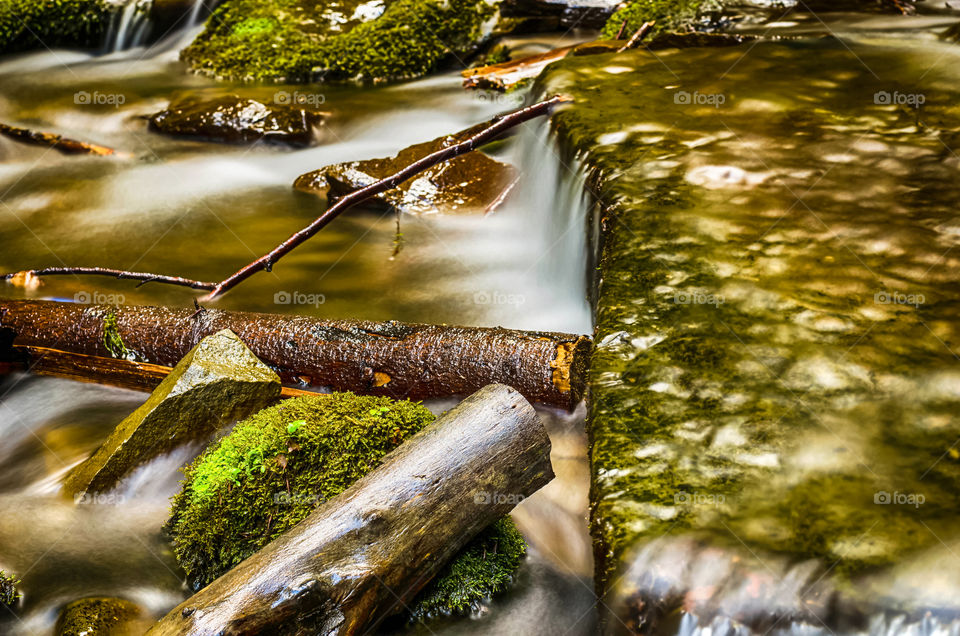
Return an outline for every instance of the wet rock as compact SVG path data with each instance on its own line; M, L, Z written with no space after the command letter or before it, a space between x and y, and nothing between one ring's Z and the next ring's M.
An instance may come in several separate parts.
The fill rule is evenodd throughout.
M506 17L543 18L554 18L559 20L559 26L566 28L601 28L622 2L618 0L504 0L500 5L501 14Z
M657 36L645 47L650 50L658 50L672 48L710 47L721 47L736 46L757 40L757 36L725 33L676 32L674 33L664 33Z
M590 385L591 524L600 590L616 617L603 613L611 632L668 633L739 620L762 633L773 623L788 632L797 621L845 634L848 603L830 600L833 589L861 593L863 577L884 575L866 596L879 613L909 606L916 616L936 615L945 605L928 589L905 590L896 573L922 553L960 542L956 509L960 487L960 454L953 452L956 359L944 343L957 342L957 308L937 301L912 304L909 295L937 296L941 277L956 273L957 263L938 263L929 271L913 266L924 258L933 263L950 243L930 245L929 230L956 217L954 177L905 160L898 170L877 169L877 140L907 158L922 150L897 110L880 100L887 82L915 80L908 69L891 70L912 43L881 51L864 44L811 39L803 43L762 41L741 48L687 48L670 52L669 68L643 50L590 58L566 57L546 67L537 83L544 94L570 94L574 104L555 113L551 120L566 154L580 156L602 201L595 340ZM807 194L812 209L789 210L794 179L839 151L848 154ZM924 108L956 129L953 88L942 102L928 101ZM891 213L889 192L920 186L925 192ZM913 573L925 584L940 577L944 569L931 560ZM894 74L882 81L860 66L851 53ZM847 198L849 182L867 183L876 196ZM804 91L783 74L784 64L806 71ZM797 134L828 144L790 145ZM933 95L933 85L924 81L911 90ZM886 281L901 290L900 296L886 290ZM736 64L721 84L716 78Z
M112 12L108 3L100 0L63 0L56 2L36 2L20 0L1 0L0 5L0 54L44 48L69 47L93 48L99 45L109 23Z
M124 599L108 597L91 597L73 601L62 610L55 627L55 636L125 636L142 632L144 613L140 607L133 603Z
M494 21L495 8L483 0L348 0L336 8L311 0L226 0L209 19L203 32L180 55L193 71L221 78L247 81L264 80L303 82L337 79L360 79L370 81L416 77L435 69L445 60L454 60L472 52L485 40Z
M421 214L442 213L447 214L480 213L493 211L501 204L518 179L515 168L478 151L474 151L434 166L379 196L379 201L408 213ZM294 187L301 190L336 198L393 174L430 153L460 142L479 130L479 126L458 133L408 147L392 157L336 164L302 175L295 180Z
M165 134L226 143L250 143L262 140L299 146L308 146L316 140L315 129L321 125L329 113L288 104L268 103L232 94L212 99L190 96L173 101L167 108L153 115L150 119L149 128L153 131Z
M232 331L225 330L204 339L186 355L143 405L119 424L107 440L92 456L69 473L64 481L64 492L75 498L109 490L138 465L190 442L205 440L222 427L250 415L278 399L281 386L279 377L256 357Z

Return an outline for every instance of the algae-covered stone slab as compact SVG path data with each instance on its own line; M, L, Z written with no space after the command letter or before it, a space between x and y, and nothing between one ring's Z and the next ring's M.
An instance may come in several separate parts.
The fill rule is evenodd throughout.
M223 330L202 340L182 359L142 406L120 423L107 440L92 456L69 473L64 482L64 491L75 498L85 494L109 490L135 467L186 443L205 440L218 430L263 408L279 398L281 386L279 377L255 356L232 331Z
M418 214L455 214L492 212L502 203L516 182L518 175L515 168L478 151L474 151L441 163L423 171L418 175L379 195L378 200L403 212ZM295 180L294 188L334 198L366 186L395 173L431 153L461 142L480 130L482 125L405 148L393 157L356 161L331 165L302 175Z
M91 597L77 600L70 603L62 610L55 627L55 636L132 636L143 631L145 614L139 606L124 599L108 597Z
M260 140L306 147L315 141L315 129L322 124L329 113L288 104L272 103L232 94L213 98L190 95L172 101L167 108L150 117L150 130L168 135L227 143L252 143Z
M674 633L680 620L704 630L714 619L738 622L746 634L829 629L836 633L909 633L907 629L872 630L855 618L908 609L915 616L960 617L960 569L951 567L960 538L960 455L957 450L960 397L960 309L952 233L958 231L956 159L945 159L943 144L920 133L934 122L942 130L960 129L957 88L917 80L911 69L924 64L923 53L905 45L883 48L820 39L797 42L757 42L741 47L673 50L654 56L645 50L561 60L546 68L540 82L544 94L570 94L575 102L552 117L563 146L585 160L601 210L602 233L594 352L589 379L591 522L599 580L611 632ZM896 103L918 93L927 99L920 113ZM888 69L881 80L870 69Z

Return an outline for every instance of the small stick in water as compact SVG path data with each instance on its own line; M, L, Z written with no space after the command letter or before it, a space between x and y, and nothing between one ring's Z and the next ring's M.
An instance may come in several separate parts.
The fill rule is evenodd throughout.
M0 134L13 140L22 143L39 146L50 147L64 154L88 154L102 156L118 154L114 149L99 145L67 138L57 134L34 131L28 129L16 127L0 123Z

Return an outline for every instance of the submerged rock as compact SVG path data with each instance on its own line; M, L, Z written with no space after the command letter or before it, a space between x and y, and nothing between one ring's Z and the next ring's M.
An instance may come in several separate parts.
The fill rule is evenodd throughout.
M329 113L303 108L288 104L268 103L235 95L227 95L212 99L190 96L173 101L167 108L153 115L149 121L150 130L164 134L227 143L250 143L262 140L301 146L309 145L315 141L315 129L322 124Z
M222 427L251 414L278 399L281 386L279 377L256 357L232 331L224 330L202 340L182 359L142 406L120 423L107 440L91 457L71 471L65 478L64 491L74 498L106 491L112 488L135 467L187 443L205 440Z
M248 81L259 80L284 80L291 82L352 78L370 80L416 77L433 70L444 58L473 50L485 35L484 28L495 13L494 7L483 0L374 0L365 3L347 2L340 11L310 0L226 0L210 17L203 32L180 55L193 71L217 77Z
M602 209L595 340L590 372L591 516L598 575L611 633L626 623L632 633L674 633L680 620L703 626L725 620L762 634L772 625L797 634L811 625L840 633L859 631L857 608L960 619L960 576L932 559L913 570L909 587L896 573L932 551L939 557L960 542L960 453L956 452L955 342L960 342L960 308L953 302L958 259L937 260L950 245L958 186L954 166L940 159L943 150L916 135L916 113L897 105L892 86L908 85L928 98L920 117L950 131L960 126L957 89L938 89L935 80L920 81L898 61L923 59L909 44L878 49L869 44L812 39L796 42L757 42L749 47L675 50L662 60L643 51L560 60L547 67L539 81L543 94L569 94L575 101L552 117L565 152L582 158ZM887 68L891 74L879 80L868 68ZM913 157L913 163L888 161L892 154ZM864 184L856 196L849 195L849 183Z
M109 597L91 597L73 601L62 610L55 627L55 636L132 636L143 631L144 611L137 605L124 599Z
M518 175L515 168L478 151L473 151L434 166L378 196L378 200L403 212L418 214L443 213L481 213L493 211L503 202L516 182ZM479 130L482 126L411 146L388 158L364 160L331 165L302 175L294 181L294 187L304 191L336 198L375 182L396 172L433 152L460 142Z
M268 408L236 426L233 432L211 447L187 468L183 490L173 499L172 514L167 526L174 543L174 552L194 590L203 587L251 555L309 515L319 505L343 492L355 481L377 467L388 453L435 419L420 403L336 392L328 396L295 398ZM446 567L411 606L416 616L469 611L472 605L507 587L525 551L524 541L508 516L479 534Z

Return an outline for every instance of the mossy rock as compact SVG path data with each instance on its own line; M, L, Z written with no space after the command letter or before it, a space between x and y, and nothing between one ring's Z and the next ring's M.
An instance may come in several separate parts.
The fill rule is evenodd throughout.
M13 575L9 575L4 571L0 569L0 605L10 607L14 605L19 601L21 594L18 588L20 580Z
M104 0L0 0L0 54L49 47L72 47L89 48L99 46L104 36L112 11Z
M143 617L143 612L139 606L125 599L106 597L92 597L78 600L70 603L62 611L55 627L55 636L117 636L135 633L134 623Z
M619 33L624 38L628 38L646 22L655 21L652 33L656 34L666 32L690 30L702 16L712 11L720 10L721 6L717 0L635 0L614 13L608 20L601 33L605 39L615 39Z
M224 79L304 82L325 79L347 79L384 80L420 76L436 68L444 58L472 50L483 36L482 26L496 11L483 0L391 0L381 16L365 22L362 17L332 26L324 16L324 5L305 0L228 0L208 18L205 30L180 55L193 71Z
M175 555L194 590L202 587L235 566L310 514L316 507L346 490L352 483L379 465L388 453L435 419L420 403L341 393L326 396L294 398L263 410L236 426L233 432L209 448L187 468L183 489L174 498L167 529L173 538ZM465 610L506 587L525 551L525 544L508 516L478 535L423 592L413 611L419 616Z

